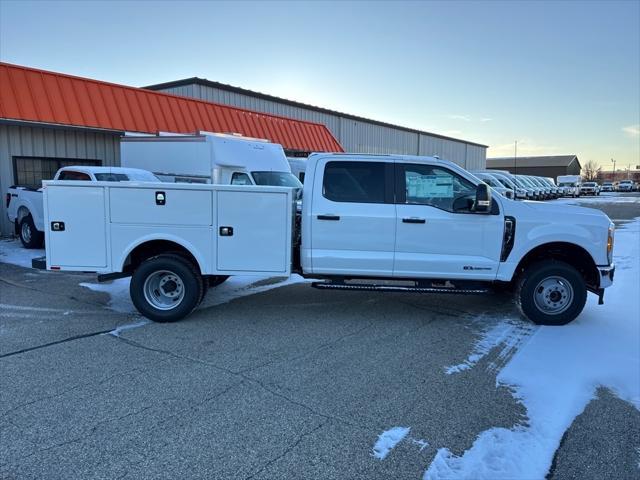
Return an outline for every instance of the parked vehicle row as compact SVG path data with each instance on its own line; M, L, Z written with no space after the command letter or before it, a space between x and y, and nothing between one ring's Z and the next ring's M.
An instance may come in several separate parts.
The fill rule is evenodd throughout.
M563 196L563 189L557 186L551 178L540 177L527 175L514 175L507 171L499 170L484 170L482 171L471 171L474 175L486 182L496 191L504 195L502 189L493 187L492 182L498 182L505 189L509 192L508 198L538 200L544 200L555 199Z

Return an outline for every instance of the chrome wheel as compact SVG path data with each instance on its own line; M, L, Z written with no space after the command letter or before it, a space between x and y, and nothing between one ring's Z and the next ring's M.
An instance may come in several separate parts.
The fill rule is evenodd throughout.
M167 270L160 270L153 273L147 277L144 283L143 289L145 300L156 309L163 310L170 310L177 307L183 301L185 294L185 290L183 281L178 275L171 271Z
M557 276L550 276L539 282L534 291L534 301L537 308L545 314L554 315L560 314L569 308L573 301L574 293L571 284L564 278Z
M27 220L22 223L21 232L21 234L22 238L25 243L30 243L32 238L32 233L31 228Z

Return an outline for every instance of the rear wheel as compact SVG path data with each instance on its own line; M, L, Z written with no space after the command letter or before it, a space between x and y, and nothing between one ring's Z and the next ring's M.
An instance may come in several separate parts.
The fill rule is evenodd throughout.
M516 295L516 301L522 313L533 322L540 325L564 325L575 319L582 311L586 301L587 291L584 279L580 273L572 266L564 262L552 260L546 260L534 264L528 267L519 280Z
M202 277L195 266L189 260L177 255L167 254L153 257L144 261L135 271L131 279L130 290L131 299L139 312L146 317L157 322L171 322L180 320L190 314L203 297L204 286Z
M21 241L24 247L28 249L32 249L41 248L43 243L43 233L37 230L30 213L21 219L18 232Z

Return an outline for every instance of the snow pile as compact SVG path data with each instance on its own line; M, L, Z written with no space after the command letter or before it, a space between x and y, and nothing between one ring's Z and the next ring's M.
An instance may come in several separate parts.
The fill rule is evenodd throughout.
M25 249L20 241L16 239L2 239L0 242L0 262L11 264L27 268L32 268L31 260L45 255L45 249Z
M383 460L395 446L399 443L406 437L410 430L410 428L402 427L395 427L381 433L373 448L372 456L378 459Z
M461 456L456 456L447 448L440 448L424 476L424 480L447 478L465 479L544 478L548 471L563 434L591 400L595 398L596 389L601 386L611 389L619 398L629 402L640 410L640 259L640 218L616 231L615 260L617 264L615 283L605 294L605 305L598 306L596 296L590 295L584 311L578 319L564 327L538 327L498 374L496 383L511 387L527 410L528 422L510 429L493 428L481 433L470 449Z

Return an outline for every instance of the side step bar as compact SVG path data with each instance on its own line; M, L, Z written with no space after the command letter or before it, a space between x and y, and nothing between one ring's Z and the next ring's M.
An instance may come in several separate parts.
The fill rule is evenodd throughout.
M490 291L488 288L480 288L468 289L458 288L436 287L408 286L381 285L371 284L350 284L327 282L313 282L312 287L320 289L351 290L356 291L371 291L394 292L434 293L461 294L484 294Z

